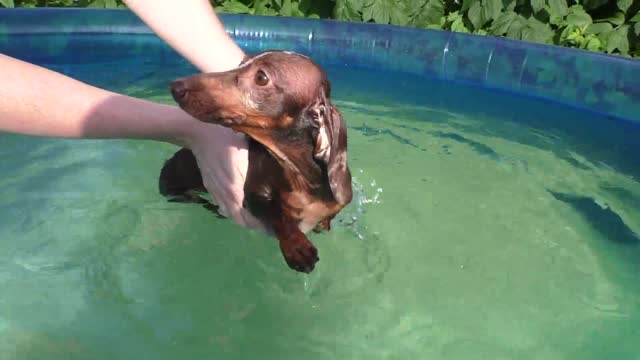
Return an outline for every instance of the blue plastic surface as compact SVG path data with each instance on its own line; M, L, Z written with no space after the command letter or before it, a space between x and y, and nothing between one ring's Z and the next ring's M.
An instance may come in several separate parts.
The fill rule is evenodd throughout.
M280 17L267 17L223 14L221 17L228 31L240 45L262 50L278 48L291 50L310 55L320 62L392 70L433 78L460 81L477 86L495 88L548 99L640 123L640 61L578 50L523 42L506 39L449 32L360 23ZM75 47L90 41L101 41L101 35L110 34L109 41L121 42L129 47L133 44L141 54L151 47L158 53L157 47L165 48L159 53L173 58L176 54L157 38L134 14L127 10L65 9L0 9L0 52L33 60L44 57L50 60L52 55L69 57ZM69 36L53 36L51 40L57 42L49 54L33 49L30 43L21 41L21 35L38 33L44 35L65 34ZM93 53L85 56L101 57L100 53Z

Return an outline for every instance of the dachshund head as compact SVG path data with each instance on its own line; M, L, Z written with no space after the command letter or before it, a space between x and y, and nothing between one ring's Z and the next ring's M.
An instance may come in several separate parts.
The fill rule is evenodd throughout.
M330 82L322 68L306 56L286 51L267 51L246 59L235 69L224 72L199 74L173 81L170 88L173 97L182 109L200 121L222 125L246 134L266 147L283 166L299 173L305 173L311 165L327 176L333 198L339 205L346 205L352 199L351 176L347 163L347 139L346 126L339 112L330 101Z

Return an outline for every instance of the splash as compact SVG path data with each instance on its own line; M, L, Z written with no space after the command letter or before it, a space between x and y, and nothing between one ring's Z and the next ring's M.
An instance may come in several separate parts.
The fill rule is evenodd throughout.
M367 181L361 181L360 176L364 177L365 177L363 169L359 169L359 176L353 176L352 180L352 184L354 196L353 204L346 213L343 222L360 240L365 240L367 230L366 226L361 224L359 220L363 218L370 207L383 203L382 198L383 188L379 187L375 179L368 181L368 187L365 185Z

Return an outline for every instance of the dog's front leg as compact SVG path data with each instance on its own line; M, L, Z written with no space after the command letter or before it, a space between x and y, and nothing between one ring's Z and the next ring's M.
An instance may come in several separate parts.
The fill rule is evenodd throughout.
M297 224L284 214L280 214L274 222L274 230L279 241L280 248L285 259L289 267L300 272L309 273L314 270L315 265L319 260L316 247L308 239L305 234L300 231Z

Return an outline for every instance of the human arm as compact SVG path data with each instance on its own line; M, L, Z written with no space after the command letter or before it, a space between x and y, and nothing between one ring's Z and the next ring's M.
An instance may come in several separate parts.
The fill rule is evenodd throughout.
M238 66L245 56L244 52L226 32L223 25L208 0L161 1L151 0L124 0L125 4L161 38L202 72L218 72L230 70ZM244 196L243 185L248 166L248 145L244 136L222 126L202 123L201 127L209 127L190 134L191 149L196 157L203 179L204 185L221 207L221 212L228 214L239 224L256 228L262 228L258 221L245 210L242 205Z
M258 221L242 208L244 178L248 165L248 155L245 139L221 126L203 123L194 119L176 106L161 104L112 92L89 85L48 69L0 54L0 78L4 80L0 90L0 132L9 132L27 135L66 138L105 139L141 139L168 142L191 149L195 154L202 172L205 185L222 210L237 223L243 226L260 228Z
M0 87L0 131L17 133L26 135L67 138L97 138L111 139L122 138L155 140L169 142L184 146L199 123L175 106L160 104L115 93L89 85L48 69L0 54L0 76L4 85Z
M142 139L168 142L191 149L196 156L206 188L224 213L240 225L257 228L261 227L255 218L242 208L244 180L248 166L248 156L247 143L243 136L221 126L199 122L175 106L160 104L115 93L91 86L50 70L0 54L0 78L4 80L0 91L0 132L10 132L35 136L72 138L115 139ZM204 71L223 71L238 66L244 54L224 31L219 21L208 26L209 41L202 39L195 41L189 36L203 29L196 25L208 21L199 19L212 17L218 21L209 4L208 13L195 11L203 2L190 0L182 2L184 13L171 21L174 26L166 26L161 32L175 44L192 44L183 48L182 54ZM139 13L149 15L153 6L165 7L158 13L159 18L168 16L166 2L136 1ZM207 54L208 49L219 49L217 56ZM197 47L197 41L209 45Z
M1 105L5 115L0 119L0 130L40 136L98 138L128 138L167 141L184 146L185 141L194 135L193 127L203 130L203 125L175 106L153 104L148 101L125 96L87 85L55 72L0 54L0 77L3 81ZM244 57L244 52L225 31L223 25L207 0L164 1L150 0L125 0L126 5L152 28L160 37L202 71L225 71L237 67ZM228 134L233 132L217 125L209 129ZM99 105L109 103L110 107Z
M203 72L216 72L229 70L236 67L242 60L245 54L244 52L225 31L223 25L208 0L159 1L155 0L124 0L127 7L146 23L155 33L179 53Z

